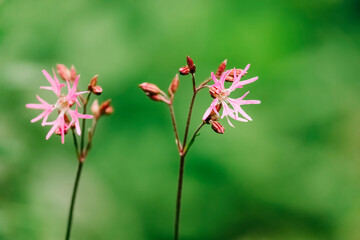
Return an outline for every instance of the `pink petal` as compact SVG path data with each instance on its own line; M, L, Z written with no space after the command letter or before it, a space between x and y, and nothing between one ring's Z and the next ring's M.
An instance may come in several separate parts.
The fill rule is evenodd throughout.
M53 70L54 78L54 80L57 86L61 85L60 84L55 72L54 68L51 70Z
M47 112L43 120L41 125L43 126L48 122L46 122L48 118L53 110L54 109L50 109L45 111L47 111Z
M242 103L242 105L253 104L259 104L262 102L258 100L243 100Z
M45 107L44 104L26 104L27 109L28 108L35 109L46 109L46 105Z
M78 135L81 135L81 131L79 121L77 114L77 112L78 114L77 109L75 110L70 110L68 111L70 116L72 120L75 124L75 127Z
M70 84L68 80L66 80L68 92L68 95L71 91L71 89Z
M76 92L76 96L82 95L83 94L91 92L89 91L83 91L81 92Z
M241 74L242 76L245 75L245 72L246 74L249 68L250 68L250 64L248 64L244 69L242 73Z
M44 104L51 105L48 103L37 95L36 94L36 98L42 103Z
M46 140L48 140L53 134L58 127L59 126L58 121L59 120L56 120L52 123L54 123L53 126L48 133L46 137Z
M40 89L43 89L53 91L53 87L44 86L40 86Z
M233 101L229 99L228 99L230 104L232 105L236 112L236 117L239 118L238 116L238 112L239 113L247 119L247 120L252 121L251 117L247 114L246 113L240 106L241 105L238 105Z
M212 102L209 107L204 114L202 119L205 120L206 120L206 119L214 108L216 112L217 112L215 107L218 101L218 100L216 97Z
M243 101L243 98L249 94L249 91L247 91L244 95L239 98L235 99L233 99L231 98L232 101L239 105L241 105L241 101Z
M78 115L76 115L80 118L85 119L91 119L94 117L92 115L84 114L86 115L78 113Z
M75 93L77 89L78 82L80 77L80 75L78 75L74 82L71 90L71 94L75 94Z
M31 123L33 123L39 120L47 115L47 111L43 111L42 113L33 119L32 118Z
M257 78L259 77L255 77L247 80L241 81L236 85L243 85L241 86L249 84L259 79ZM239 86L235 87L238 88L238 87Z
M215 84L212 86L215 86L219 88L221 88L221 84L214 74L215 73L211 72L211 77Z
M232 121L230 121L228 116L226 116L228 122L230 126L234 127L235 129L235 126L230 122Z
M48 73L46 70L42 70L42 72L46 78L52 86L55 86L55 82L52 78Z
M242 76L240 74L239 77L238 75L236 79L234 76L234 80L229 89L231 92L235 90L236 88L236 86L240 80Z
M220 79L221 87L221 89L224 89L224 86L225 80L231 72L231 70L226 70L228 71L225 71L222 75Z
M60 126L61 136L61 140L62 144L64 144L65 138L65 120L63 115L60 119L60 124L59 128Z
M235 115L233 113L234 111L224 102L222 102L223 109L223 113L221 117L222 118L225 116L229 116L233 118L235 118Z

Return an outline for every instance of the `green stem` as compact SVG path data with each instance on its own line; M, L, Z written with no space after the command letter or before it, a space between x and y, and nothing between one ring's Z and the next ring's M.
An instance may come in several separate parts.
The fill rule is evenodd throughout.
M179 239L179 233L180 219L181 201L182 194L183 176L184 172L185 156L181 154L180 159L179 176L178 181L177 196L176 205L175 220L174 239L177 240Z
M184 138L183 143L183 147L186 146L187 139L190 123L192 112L193 107L197 92L195 82L195 75L193 72L192 76L193 92L193 94L189 109L188 117L185 130ZM183 150L182 148L182 152L183 152L184 148Z
M185 156L192 145L197 135L200 130L205 124L203 121L198 127L194 133L190 141L189 142L184 148L183 152L184 156Z
M81 137L80 150L80 155L82 155L84 150L85 138L85 131L86 119L84 118L82 122L82 128L81 133L82 133ZM83 114L86 114L87 109L87 105L89 101L91 95L91 91L87 96L86 101L83 106Z
M178 151L180 152L182 151L182 147L179 139L177 128L175 116L173 105L173 102L171 98L171 101L169 105L170 111L172 122L173 127L175 135L175 139L177 147L178 147Z
M97 120L95 117L92 122L92 126L90 131L87 145L85 149L84 150L84 157L85 159L87 155L92 146L92 143L96 128L97 124Z
M75 131L76 130L72 129L72 132L74 144L76 152L76 153L78 160L80 160L80 156L79 151L78 142L76 136Z
M83 165L83 162L79 161L78 166L77 172L73 189L72 197L71 202L68 219L67 230L65 239L68 240L70 239L71 230L72 224L73 214L77 192L78 187Z

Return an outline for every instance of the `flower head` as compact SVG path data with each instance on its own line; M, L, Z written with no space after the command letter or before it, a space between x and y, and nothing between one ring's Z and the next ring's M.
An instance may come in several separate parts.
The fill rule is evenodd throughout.
M260 104L260 100L244 100L245 96L249 93L249 91L245 93L242 97L234 99L229 97L232 92L239 88L243 88L244 85L251 83L257 80L258 76L247 80L241 81L241 77L245 75L250 66L248 63L244 70L240 71L240 75L236 69L226 71L222 74L219 80L215 77L214 73L211 73L212 80L215 81L213 85L209 86L209 91L212 97L215 98L208 109L206 111L203 117L205 121L213 110L216 114L220 115L217 109L217 104L221 104L223 108L223 112L221 118L226 117L230 125L234 127L232 123L230 122L229 117L235 120L245 122L252 120L250 116L241 108L241 105L254 104ZM224 84L226 80L231 73L234 77L232 84L229 88L225 88ZM242 117L238 117L240 113Z
M58 99L55 104L48 104L45 100L41 99L38 95L36 96L40 103L36 104L27 104L25 107L35 109L40 109L44 111L41 114L31 120L32 123L43 119L42 126L48 125L52 125L52 127L45 138L48 139L55 133L61 135L61 142L64 143L64 136L68 130L71 126L75 125L76 131L80 136L81 132L79 122L79 118L88 119L94 118L90 115L80 114L77 108L82 106L78 100L78 96L84 93L87 93L88 91L81 92L77 92L77 87L80 75L77 76L72 86L70 84L68 80L66 82L68 93L65 95L61 93L61 89L66 85L64 84L60 84L54 70L53 72L54 76L53 78L49 75L47 71L43 70L44 75L49 82L51 86L43 86L39 88L43 89L50 90L54 92ZM54 110L57 110L58 114L57 118L54 121L48 122L47 121L50 115ZM75 110L71 109L76 102L76 106ZM70 121L68 117L70 117Z

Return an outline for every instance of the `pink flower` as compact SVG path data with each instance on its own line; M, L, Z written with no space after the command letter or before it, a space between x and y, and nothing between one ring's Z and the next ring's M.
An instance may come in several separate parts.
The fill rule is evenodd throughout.
M251 83L257 80L258 76L244 81L240 81L241 77L245 75L251 64L248 64L242 72L237 77L236 73L236 69L232 70L225 71L218 80L212 71L211 75L212 79L215 83L209 87L211 96L215 98L208 109L206 111L203 117L203 121L208 117L212 110L217 114L220 115L215 107L218 103L222 104L223 110L221 117L222 118L226 117L230 125L234 127L232 123L230 122L229 117L238 121L246 122L252 120L250 116L241 108L241 105L254 104L260 104L260 100L244 100L244 98L249 92L249 91L245 93L242 97L236 99L228 97L232 92L239 88L243 88L244 85ZM232 84L228 89L224 87L225 80L231 72L234 74L234 80ZM239 114L243 116L239 118Z
M53 69L54 77L53 79L44 69L42 72L49 82L51 86L43 86L39 88L43 89L50 90L54 92L58 99L54 105L49 104L38 96L36 96L40 103L41 104L27 104L25 107L35 109L40 109L44 111L41 114L31 120L32 123L37 121L43 118L42 126L48 125L52 125L52 127L46 136L46 140L52 136L54 132L61 135L61 141L63 144L65 140L64 136L72 125L75 124L76 131L80 136L81 132L79 121L79 118L86 119L90 119L94 117L91 115L86 115L78 113L77 106L74 111L70 108L76 103L81 108L80 102L78 100L78 96L84 93L87 93L88 91L81 92L77 92L77 86L80 75L78 75L71 88L69 81L67 81L67 87L68 93L65 95L61 94L61 88L65 86L65 84L60 84L58 79ZM50 115L54 110L57 110L58 114L57 118L51 122L46 122ZM71 120L69 120L68 115L70 116Z

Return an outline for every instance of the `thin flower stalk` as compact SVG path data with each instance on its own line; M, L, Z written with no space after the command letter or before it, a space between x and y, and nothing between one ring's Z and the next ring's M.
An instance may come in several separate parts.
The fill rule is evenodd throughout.
M97 75L92 78L88 87L88 91L78 91L78 83L81 75L77 75L73 65L70 70L64 64L57 64L58 75L66 82L61 84L53 69L53 78L47 71L43 70L43 74L50 84L50 86L42 86L41 89L49 90L53 92L58 99L54 104L50 104L37 95L38 103L26 104L26 108L43 110L41 114L31 120L32 123L42 119L41 126L52 126L46 137L47 141L53 134L60 135L62 144L65 144L65 136L71 128L74 147L78 164L70 205L65 239L69 240L71 236L71 231L76 200L77 193L84 164L92 145L94 135L97 123L101 116L112 114L113 110L109 100L105 101L99 106L98 101L94 100L92 108L92 115L87 114L87 108L92 94L99 95L102 93L102 88L97 85ZM92 126L88 131L89 135L87 139L85 137L87 119L92 119ZM53 121L48 121L51 115L57 115ZM66 94L62 92L62 88L66 86L67 92ZM82 114L77 110L83 107ZM80 136L80 145L78 142L78 136ZM82 95L87 93L86 99Z
M186 57L187 65L180 68L179 71L180 75L191 75L192 87L192 94L183 136L183 141L180 143L173 104L176 90L179 85L178 75L176 75L169 87L168 96L157 86L152 83L142 83L139 86L151 100L166 103L169 107L174 133L176 145L178 150L179 158L179 171L175 213L174 236L175 240L179 239L180 220L181 206L184 172L186 156L203 126L209 124L214 132L220 134L224 134L225 129L218 120L226 117L230 125L233 126L229 118L239 121L245 122L253 120L244 111L240 106L251 104L260 104L259 100L246 100L244 99L248 92L239 98L230 98L229 95L236 90L244 86L257 80L257 77L247 80L241 81L241 77L245 76L250 65L247 66L243 69L238 69L226 70L227 60L225 59L218 68L215 74L211 72L211 77L205 80L197 86L195 77L196 67L192 59L188 57ZM188 139L190 127L194 104L198 93L201 89L209 89L210 96L214 98L207 110L205 112L199 125L192 135L189 142ZM225 87L225 82L232 82L232 85L228 88ZM219 112L222 108L223 112L221 116ZM212 80L215 84L208 85Z

